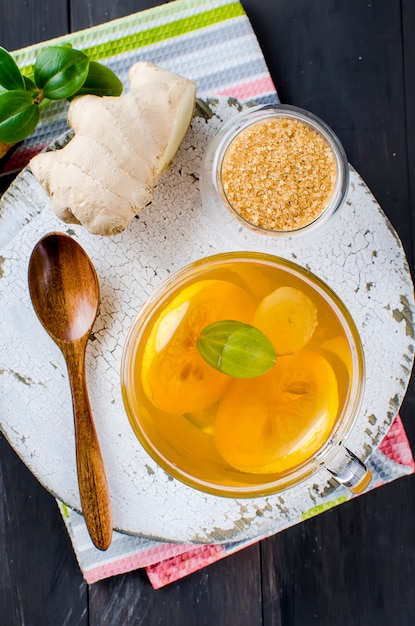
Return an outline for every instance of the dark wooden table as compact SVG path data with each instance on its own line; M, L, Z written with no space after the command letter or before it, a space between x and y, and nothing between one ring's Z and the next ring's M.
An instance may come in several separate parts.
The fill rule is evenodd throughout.
M87 586L83 579L53 497L40 486L0 435L0 623L5 626L109 625L252 626L261 625L318 626L412 626L415 622L415 477L404 478L290 529L156 592L141 570ZM414 260L415 192L415 3L411 0L243 0L282 100L309 109L324 118L341 137L351 162L368 184L403 241L412 268ZM11 50L162 3L142 0L0 0L0 44ZM400 412L412 444L415 448L414 387L412 383ZM0 181L2 191L7 181Z

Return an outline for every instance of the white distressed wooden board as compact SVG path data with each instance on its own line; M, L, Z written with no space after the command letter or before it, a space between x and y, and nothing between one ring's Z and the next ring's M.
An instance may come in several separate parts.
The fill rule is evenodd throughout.
M208 102L215 114L209 119L196 117L173 165L158 186L153 204L140 214L125 233L110 239L90 235L80 227L69 227L54 217L47 196L27 169L22 172L0 202L0 427L19 455L46 488L74 508L79 508L70 392L63 358L40 324L32 308L27 287L27 266L31 251L40 237L56 229L73 235L90 255L100 279L101 306L87 354L87 370L91 401L103 452L112 499L115 528L143 536L181 542L208 542L245 539L270 534L319 503L331 488L324 470L301 485L274 496L249 500L236 500L204 495L172 479L149 458L134 437L123 407L119 379L120 361L125 338L136 312L153 289L171 273L191 261L218 252L240 249L261 249L292 260L312 270L338 293L349 309L361 334L366 358L367 378L362 408L347 445L365 459L384 436L403 399L413 365L414 345L414 302L412 282L404 252L397 235L359 175L352 170L348 200L337 218L317 236L291 240L274 239L261 245L255 240L235 241L213 224L201 207L198 182L203 151L222 122L237 113L237 106L225 98Z

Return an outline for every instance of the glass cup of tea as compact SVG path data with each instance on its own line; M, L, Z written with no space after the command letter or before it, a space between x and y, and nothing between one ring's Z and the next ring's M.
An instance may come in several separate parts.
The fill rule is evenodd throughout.
M362 492L371 480L370 470L347 447L347 438L357 418L364 388L364 354L356 326L347 308L331 288L311 272L290 261L268 254L252 252L229 252L204 258L181 269L159 287L138 313L127 336L121 363L122 393L127 415L136 436L150 456L171 476L206 493L235 498L261 496L281 491L301 482L323 468L354 493ZM264 371L253 371L251 359L258 348L249 339L253 332L265 338L273 353ZM236 342L234 328L241 329ZM209 361L211 352L217 362Z

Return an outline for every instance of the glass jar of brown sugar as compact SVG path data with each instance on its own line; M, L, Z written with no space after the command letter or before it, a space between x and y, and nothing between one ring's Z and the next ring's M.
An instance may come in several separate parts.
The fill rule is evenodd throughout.
M290 105L265 105L250 108L237 115L223 125L207 149L202 167L201 178L201 192L203 204L219 225L241 231L245 228L259 235L276 236L292 236L304 233L316 228L333 216L345 200L349 182L349 169L346 154L339 140L330 128L314 114Z

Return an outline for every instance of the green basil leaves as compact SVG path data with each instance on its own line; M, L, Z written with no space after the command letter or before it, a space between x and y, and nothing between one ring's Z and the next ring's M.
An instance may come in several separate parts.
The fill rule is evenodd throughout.
M258 329L253 326L234 320L222 320L208 325L202 331L197 341L197 348L203 359L210 365L223 373L236 378L249 378L259 376L269 370L276 363L276 353L269 339Z
M0 47L0 142L15 143L22 140L31 134L38 124L40 116L39 105L50 100L69 100L78 95L89 94L100 96L120 96L124 87L117 76L107 67L89 59L84 52L73 49L69 43L56 46L49 46L42 50L36 58L32 76L22 75L14 59L4 48Z
M5 91L0 93L0 141L7 143L16 143L31 134L36 127L38 123L40 115L39 109L34 102L31 94L24 91L14 90L10 91Z
M16 63L10 54L5 49L0 46L0 85L6 90L25 90L25 85L24 80Z
M98 96L118 96L122 93L123 87L122 83L114 73L106 66L94 61L90 61L88 73L85 81L76 93L71 96L67 96L67 99L71 99L76 96L90 94Z
M36 60L34 68L34 82L42 92L44 97L53 100L65 99L76 93L84 83L87 77L90 62L88 57L83 52L64 46L51 46L41 51Z

